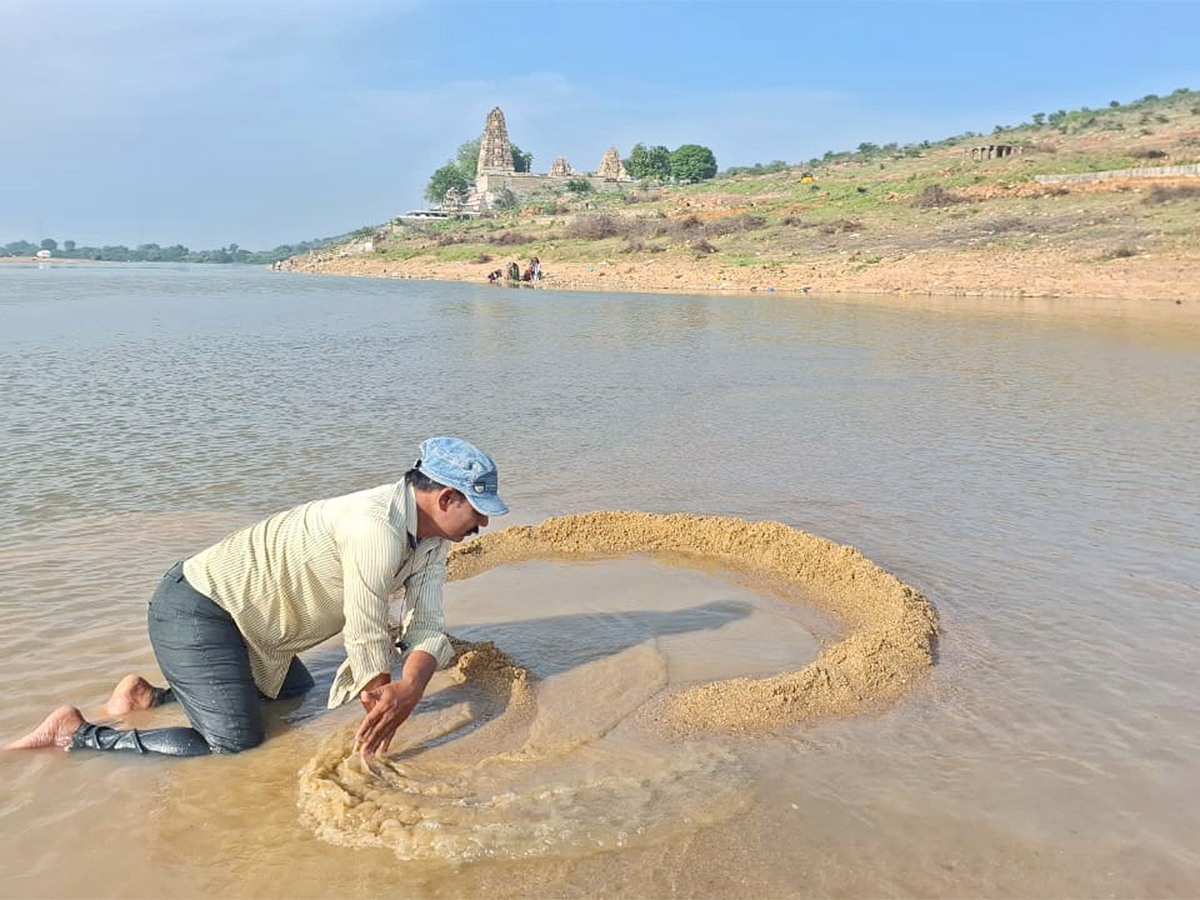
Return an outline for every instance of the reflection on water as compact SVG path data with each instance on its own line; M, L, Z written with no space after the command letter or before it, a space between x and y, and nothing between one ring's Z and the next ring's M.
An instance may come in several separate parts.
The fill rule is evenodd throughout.
M395 478L430 433L462 433L498 456L515 522L598 508L710 513L780 521L852 545L926 594L938 608L942 629L939 664L911 697L885 714L814 725L738 744L732 751L752 785L737 792L745 806L715 829L568 861L398 865L390 850L325 846L298 822L296 776L321 739L353 721L354 711L289 710L265 748L234 760L158 761L34 754L0 756L4 894L15 896L159 896L181 883L197 896L860 895L1196 895L1200 728L1191 637L1200 625L1200 403L1200 329L1182 322L1134 320L1104 309L1087 318L1029 313L1019 304L926 304L917 309L796 298L617 295L489 290L486 286L307 278L252 269L119 267L0 268L0 650L6 666L0 728L14 736L63 699L94 705L128 668L154 671L142 617L155 578L177 559L260 513ZM563 654L609 662L637 635L622 610L651 610L660 575L614 578L608 606L585 607L584 592L544 573L447 602L453 626L553 669ZM758 594L749 616L656 639L672 680L764 674L806 633L781 599ZM671 763L663 748L638 747L647 765ZM324 678L338 659L331 647L313 654ZM750 626L764 615L787 641Z

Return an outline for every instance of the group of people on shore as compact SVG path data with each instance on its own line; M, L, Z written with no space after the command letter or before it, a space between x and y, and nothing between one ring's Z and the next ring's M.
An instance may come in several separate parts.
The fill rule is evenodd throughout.
M535 255L523 270L517 261L511 261L505 269L497 269L489 273L488 278L489 283L495 283L503 281L514 282L529 282L540 281L542 277L541 261Z

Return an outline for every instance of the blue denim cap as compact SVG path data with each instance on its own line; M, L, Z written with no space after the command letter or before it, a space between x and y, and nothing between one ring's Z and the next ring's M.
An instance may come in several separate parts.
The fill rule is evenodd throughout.
M418 464L420 471L437 483L454 488L462 493L476 510L486 516L499 516L508 513L508 506L498 497L498 473L495 461L480 449L461 439L443 436L426 440L420 446L421 455Z

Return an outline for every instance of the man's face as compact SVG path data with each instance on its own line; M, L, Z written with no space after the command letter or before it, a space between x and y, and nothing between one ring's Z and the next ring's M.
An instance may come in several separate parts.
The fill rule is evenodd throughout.
M489 517L476 511L462 494L451 489L444 489L439 495L434 514L434 526L440 536L454 542L461 542L465 537L478 533L479 529L488 525Z

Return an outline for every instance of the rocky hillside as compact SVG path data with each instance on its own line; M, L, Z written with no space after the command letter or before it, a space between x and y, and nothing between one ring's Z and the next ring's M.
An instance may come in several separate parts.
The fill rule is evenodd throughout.
M1155 177L1157 168L1200 165L1200 91L1183 91L1099 110L1064 112L985 136L971 134L914 146L869 146L800 165L755 167L694 185L631 184L603 193L541 195L515 208L477 219L382 226L372 238L287 260L280 268L385 277L444 278L485 281L489 272L538 256L545 272L542 286L639 290L755 290L1087 297L1200 302L1200 173ZM1040 184L1037 177L1130 170L1136 174ZM1016 152L999 158L972 150L995 145L1012 146Z

